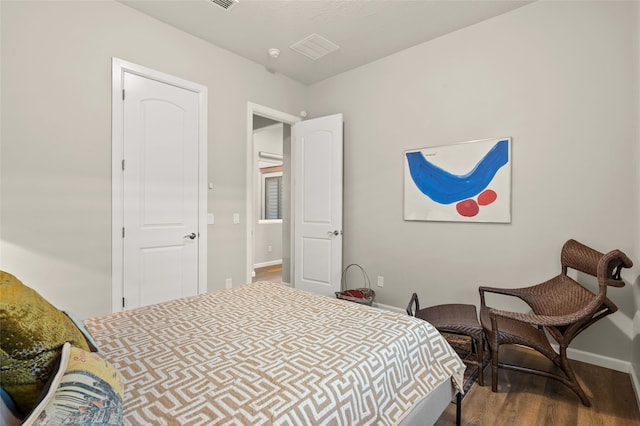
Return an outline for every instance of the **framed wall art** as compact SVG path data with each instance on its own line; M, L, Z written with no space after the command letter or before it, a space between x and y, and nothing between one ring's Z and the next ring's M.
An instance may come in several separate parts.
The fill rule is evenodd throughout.
M511 137L473 141L458 144L426 148L404 152L404 220L507 223L511 223Z

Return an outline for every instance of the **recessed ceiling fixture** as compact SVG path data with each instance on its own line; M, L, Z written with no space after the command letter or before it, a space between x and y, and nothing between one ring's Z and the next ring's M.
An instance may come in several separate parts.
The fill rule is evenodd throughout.
M313 60L316 60L340 48L338 45L317 34L311 34L302 40L290 46L291 49Z
M228 10L232 7L237 4L239 0L209 0L213 3L218 5L226 10Z

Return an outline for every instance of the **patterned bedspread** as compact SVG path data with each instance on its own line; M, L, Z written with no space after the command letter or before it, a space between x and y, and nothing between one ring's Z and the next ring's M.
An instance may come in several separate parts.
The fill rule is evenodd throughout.
M316 425L396 424L423 398L440 383L452 377L460 390L464 365L442 336L428 323L405 315L312 294L274 283L262 282L236 288L84 320L99 344L101 354L119 368L125 380L125 423L135 425Z

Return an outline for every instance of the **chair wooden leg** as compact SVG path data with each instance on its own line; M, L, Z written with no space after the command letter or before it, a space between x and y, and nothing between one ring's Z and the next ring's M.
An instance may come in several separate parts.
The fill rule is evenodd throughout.
M567 377L568 381L564 383L578 395L583 405L589 407L591 406L590 402L580 385L570 364L566 354L566 346L560 346L560 356L561 368Z
M495 343L491 347L491 361L492 383L492 392L497 392L498 388L498 358L499 346L497 342L493 342Z
M478 370L478 384L483 387L483 363L484 345L482 340L479 342L472 338L472 345L476 353L477 358Z

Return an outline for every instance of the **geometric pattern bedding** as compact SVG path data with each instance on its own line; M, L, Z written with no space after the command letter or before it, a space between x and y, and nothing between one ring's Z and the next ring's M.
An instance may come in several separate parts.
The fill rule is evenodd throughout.
M101 355L119 369L125 383L124 424L139 425L395 425L409 413L412 407L443 381L452 379L458 389L462 388L463 363L436 329L426 322L406 315L300 291L278 283L262 282L84 320L98 343Z

